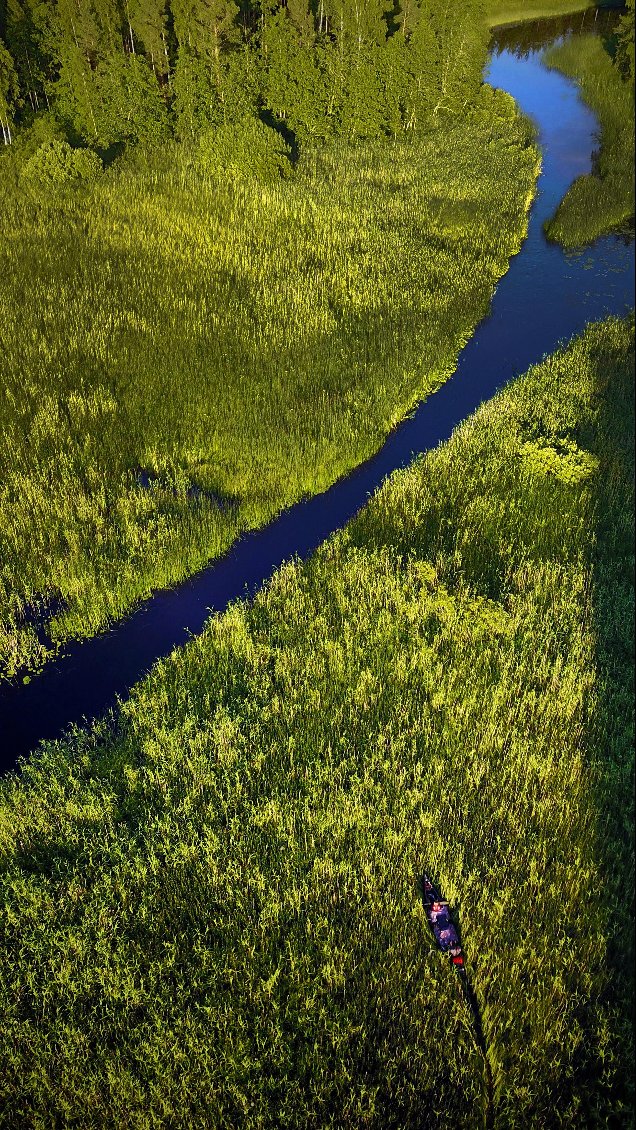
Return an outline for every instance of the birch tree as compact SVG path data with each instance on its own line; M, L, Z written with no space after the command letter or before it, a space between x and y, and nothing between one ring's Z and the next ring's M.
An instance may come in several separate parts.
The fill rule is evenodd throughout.
M12 126L14 113L19 97L19 89L17 76L12 57L1 39L0 42L0 127L4 146L12 143Z
M171 7L178 46L178 52L174 75L175 107L178 123L178 130L181 135L193 135L212 123L233 119L233 96L240 102L240 94L233 81L236 71L230 62L230 56L240 48L242 38L237 19L240 10L233 0L173 0Z
M315 48L315 35L313 19L306 0L290 1L288 8L280 8L265 20L262 42L263 96L265 104L280 121L284 121L301 138L312 136L325 136L330 127L327 112L327 94L325 73L320 66L320 57Z
M162 84L170 78L170 63L167 39L167 0L126 0L125 9L131 54L144 52L154 73Z
M57 76L60 40L55 28L55 6L52 0L7 0L6 11L6 45L13 58L21 89L33 112L49 107L47 87Z

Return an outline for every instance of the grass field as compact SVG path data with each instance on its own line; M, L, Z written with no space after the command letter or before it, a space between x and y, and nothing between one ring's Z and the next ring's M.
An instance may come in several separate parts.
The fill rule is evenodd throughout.
M356 520L305 564L284 566L251 606L239 602L153 671L112 721L45 748L0 790L0 985L2 1016L0 1084L5 1126L165 1127L419 1130L437 1109L442 1125L476 1127L484 1124L485 1073L451 966L431 946L414 882L425 865L437 877L458 914L469 971L480 1003L494 1085L495 1126L631 1127L633 957L632 691L633 611L633 325L610 320L515 382L458 429L451 441L388 481Z
M567 247L573 247L585 245L606 232L633 224L634 210L634 85L623 79L598 37L589 35L576 37L548 51L545 58L546 63L578 82L582 96L598 116L600 124L600 150L594 174L579 178L571 187L546 229L549 237Z
M241 529L261 524L286 505L331 483L377 449L391 426L453 371L458 353L486 311L495 284L522 243L539 157L510 98L487 93L479 110L414 142L368 144L305 153L293 178L273 183L203 175L196 154L184 147L106 172L91 188L34 194L21 185L6 193L0 245L0 319L3 347L0 405L0 676L37 668L60 641L100 630L154 588L172 584L226 549Z

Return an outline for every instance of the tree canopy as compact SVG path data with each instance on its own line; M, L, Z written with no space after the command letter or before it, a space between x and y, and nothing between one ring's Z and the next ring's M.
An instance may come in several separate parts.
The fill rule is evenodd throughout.
M20 101L30 113L51 105L72 139L104 150L117 141L193 136L248 116L269 116L302 139L333 134L348 137L369 137L418 128L426 117L459 110L480 82L486 39L483 0L470 0L453 7L440 0L83 0L7 0L5 44L0 44L0 118L6 133Z

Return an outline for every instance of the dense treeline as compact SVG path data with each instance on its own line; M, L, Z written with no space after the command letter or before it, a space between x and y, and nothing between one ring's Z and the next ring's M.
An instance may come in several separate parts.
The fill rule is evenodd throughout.
M415 128L427 116L461 108L480 82L487 34L483 0L467 0L460 6L436 0L227 0L59 0L8 0L0 51L0 117L7 142L15 114L53 106L73 138L103 149L122 141L144 138L159 140L172 132L183 138L220 123L231 123L251 114L267 112L301 138L331 134L368 137Z

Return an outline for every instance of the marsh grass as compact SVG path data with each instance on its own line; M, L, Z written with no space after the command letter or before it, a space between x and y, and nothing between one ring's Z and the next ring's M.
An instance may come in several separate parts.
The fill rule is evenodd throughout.
M633 327L610 320L510 385L456 431L450 442L389 479L356 520L306 563L285 565L256 599L212 618L205 633L156 667L114 718L43 749L1 787L2 900L0 966L3 1019L1 1089L7 1128L29 1125L262 1127L420 1129L436 1110L448 1125L482 1126L485 1112L485 1075L454 973L430 941L415 883L424 866L436 876L458 915L469 971L479 1001L494 1083L495 1126L630 1126L633 830L629 785L633 768L630 649L633 645Z
M11 165L0 163L6 189L0 246L0 322L3 346L0 397L0 671L5 677L38 666L64 639L93 634L156 588L173 584L223 552L242 530L262 523L301 497L325 488L376 450L391 427L452 372L459 351L487 310L494 286L522 241L539 158L510 98L485 89L479 109L415 141L373 143L305 152L292 179L272 181L206 175L196 148L170 146L161 154L136 153L86 189L44 192L10 179ZM59 612L46 615L53 599Z
M555 68L578 82L582 96L600 119L600 148L593 173L576 179L553 217L545 226L549 238L569 248L583 246L606 232L633 227L634 211L634 84L623 79L600 38L593 35L575 36L548 51L544 57L546 65Z

